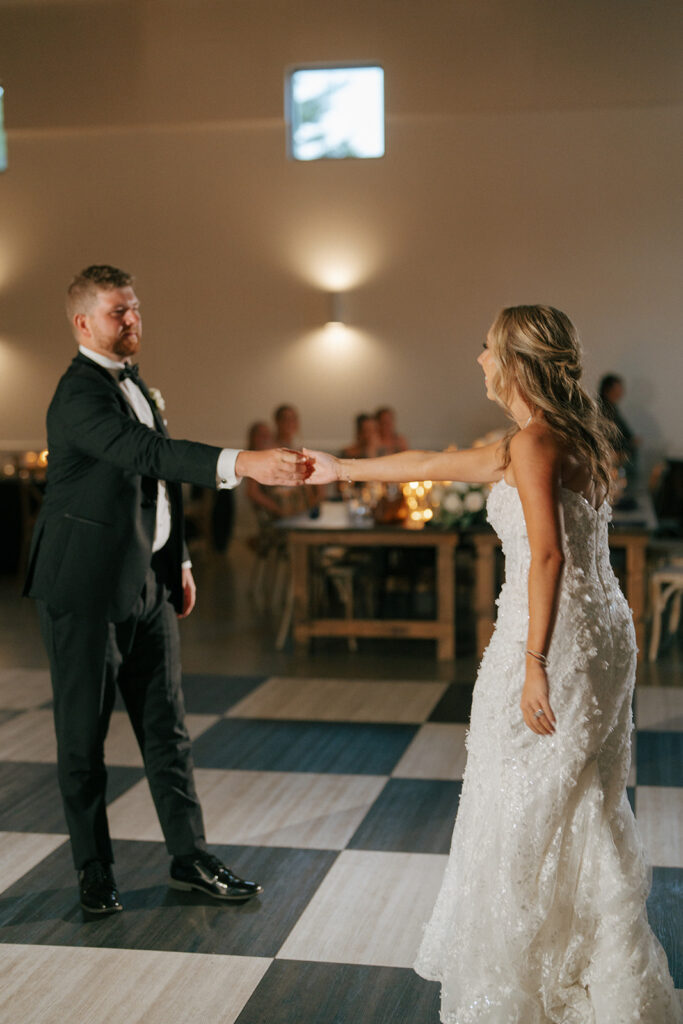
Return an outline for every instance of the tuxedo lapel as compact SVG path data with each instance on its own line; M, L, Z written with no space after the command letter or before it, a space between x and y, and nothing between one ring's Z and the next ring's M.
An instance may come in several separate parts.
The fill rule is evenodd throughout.
M137 383L151 409L157 429L161 434L167 437L169 436L163 419L159 410L146 385L142 378L138 376Z
M134 410L121 389L116 370L111 370L90 359L79 352L72 362L72 366L84 367L95 372L101 379L106 381L116 392L123 402L129 415L134 419L138 418ZM147 387L142 378L138 377L136 382L151 410L157 431L165 437L169 436L162 416Z
M120 390L117 379L110 370L85 356L80 351L72 361L71 367L78 369L86 369L92 371L113 388L120 394Z
M98 379L105 382L115 393L121 402L123 407L130 418L137 420L135 412L121 389L117 378L113 372L85 356L79 352L71 363L70 370L80 373L84 370Z

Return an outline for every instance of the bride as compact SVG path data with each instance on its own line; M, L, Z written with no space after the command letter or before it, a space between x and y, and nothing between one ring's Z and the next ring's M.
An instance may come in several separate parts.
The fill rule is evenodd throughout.
M359 461L306 451L316 464L308 483L366 480L403 481L420 479L492 482L487 515L503 542L507 568L495 632L481 663L473 697L467 765L449 859L433 914L425 929L414 969L424 978L441 982L441 1022L452 1024L674 1024L682 1019L663 950L649 927L645 907L649 883L640 840L625 789L630 762L631 702L635 676L635 636L630 612L610 566L608 543L610 464L609 428L581 384L581 349L568 316L547 305L504 308L493 324L478 360L484 372L487 397L503 406L514 424L503 440L482 448L453 452L409 452Z

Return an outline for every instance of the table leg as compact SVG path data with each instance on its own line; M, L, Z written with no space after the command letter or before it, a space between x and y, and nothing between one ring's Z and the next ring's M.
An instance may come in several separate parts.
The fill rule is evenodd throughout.
M437 654L438 660L452 660L455 655L455 603L454 599L455 585L455 549L453 545L436 544L437 558L437 617L440 629L437 644Z
M638 660L644 656L646 641L645 618L646 592L646 574L645 570L646 558L646 549L644 543L635 544L631 543L626 546L626 596L632 611L638 649Z
M482 656L493 633L495 617L495 555L497 540L487 535L475 538L475 596L476 634L476 648L478 657Z
M303 538L292 536L290 540L291 567L292 579L291 583L293 604L292 609L292 632L295 650L299 654L306 653L308 646L308 636L304 628L309 618L309 561L308 557L309 549Z

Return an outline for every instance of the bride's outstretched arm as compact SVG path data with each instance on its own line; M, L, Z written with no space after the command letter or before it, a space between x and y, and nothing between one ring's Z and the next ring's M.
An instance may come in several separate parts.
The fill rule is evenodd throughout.
M464 450L436 452L411 450L377 458L359 459L338 458L323 452L305 449L303 454L316 460L313 474L306 480L306 484L324 484L336 481L368 481L405 482L413 480L454 480L477 483L491 482L500 479L503 472L499 441L485 446Z

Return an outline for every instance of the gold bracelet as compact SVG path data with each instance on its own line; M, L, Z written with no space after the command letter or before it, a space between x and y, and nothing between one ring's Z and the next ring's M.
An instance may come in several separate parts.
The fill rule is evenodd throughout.
M548 666L548 661L547 656L539 652L533 651L527 648L526 654L530 656L539 662L544 668Z
M348 473L342 478L349 484L351 484L354 482ZM351 459L350 462L355 462L355 459Z

